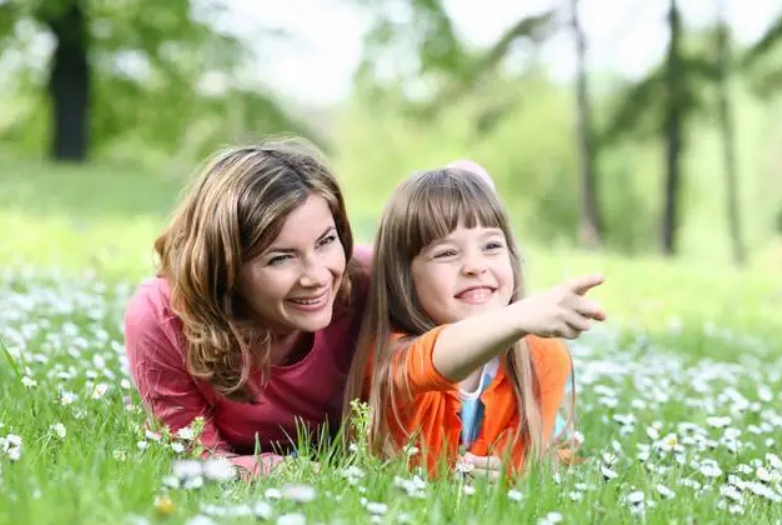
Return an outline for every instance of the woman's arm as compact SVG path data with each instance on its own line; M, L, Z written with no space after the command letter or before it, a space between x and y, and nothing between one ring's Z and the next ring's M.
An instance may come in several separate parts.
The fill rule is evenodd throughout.
M131 377L145 407L154 419L167 426L172 433L189 426L199 417L203 418L203 429L199 437L199 443L204 450L203 457L217 456L224 457L237 467L246 471L242 475L251 477L267 474L282 460L281 456L266 453L259 456L242 456L232 453L232 447L222 437L211 416L209 403L186 369L183 358L175 343L177 336L170 327L170 323L159 320L151 303L142 296L136 296L129 305L125 317L125 345Z

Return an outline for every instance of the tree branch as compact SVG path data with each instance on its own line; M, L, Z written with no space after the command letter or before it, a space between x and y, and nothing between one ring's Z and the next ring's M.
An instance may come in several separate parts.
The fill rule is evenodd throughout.
M548 36L553 27L554 11L549 11L542 14L522 19L508 29L486 53L475 61L458 80L449 83L432 102L424 106L422 112L425 117L430 118L441 108L454 102L467 93L481 76L496 66L510 51L512 45L519 39L526 38L536 43L540 42Z
M782 40L782 17L781 15L762 37L752 46L745 52L742 62L743 67L751 67L770 50L771 50L778 41Z

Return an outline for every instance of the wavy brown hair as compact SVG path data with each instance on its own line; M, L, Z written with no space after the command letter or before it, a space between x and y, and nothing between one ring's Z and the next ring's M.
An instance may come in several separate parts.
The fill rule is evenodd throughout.
M373 417L369 440L372 448L384 458L392 457L404 444L393 438L392 428L402 429L399 401L409 399L409 392L392 392L392 386L399 383L391 376L396 372L391 363L396 353L408 351L410 338L418 337L437 326L422 307L415 291L411 270L413 259L429 244L448 235L460 225L468 228L480 226L500 229L505 236L513 269L514 289L510 302L523 298L523 281L520 254L511 230L507 214L497 195L486 182L468 172L453 167L415 174L400 184L386 205L375 242L367 311L346 392L346 402L363 395L365 372L371 361L372 371L368 402ZM543 428L539 405L539 382L528 344L522 339L508 348L504 354L503 364L513 387L520 415L518 428L509 430L534 453L524 455L528 459L542 459L550 439L542 434ZM405 334L403 338L392 341L392 334Z
M155 242L155 248L160 258L160 275L167 279L171 289L171 306L182 322L186 348L186 365L190 374L211 384L216 392L231 399L242 401L251 399L246 384L253 366L260 367L262 379L268 377L272 333L252 317L248 307L240 297L237 288L241 267L268 247L278 235L288 215L313 194L323 197L330 207L347 261L352 260L353 240L342 193L336 180L320 152L304 139L270 139L260 144L228 148L213 155L199 171L168 226ZM344 273L336 306L348 306L351 294L351 277L358 270L352 261Z

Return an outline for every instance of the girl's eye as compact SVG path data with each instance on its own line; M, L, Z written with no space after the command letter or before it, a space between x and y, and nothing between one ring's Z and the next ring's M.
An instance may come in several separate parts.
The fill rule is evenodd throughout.
M454 250L442 250L444 251L437 252L434 256L434 258L439 258L450 257L456 255L456 251Z
M486 247L487 250L496 250L504 248L504 245L499 242L495 241L487 244Z

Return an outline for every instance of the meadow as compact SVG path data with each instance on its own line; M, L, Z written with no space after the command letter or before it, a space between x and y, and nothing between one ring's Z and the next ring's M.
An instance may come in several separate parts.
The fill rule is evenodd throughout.
M182 186L182 177L108 165L55 168L46 164L4 163L0 211L0 338L0 523L154 523L198 525L267 522L288 525L310 523L728 523L781 524L782 512L782 285L772 277L773 258L741 271L700 258L672 262L649 257L630 258L523 243L530 289L548 286L580 272L602 271L608 280L594 295L608 309L609 321L571 345L576 371L579 432L584 436L584 463L556 472L534 471L511 485L469 479L431 481L393 465L380 466L357 446L355 455L322 466L317 475L308 462L294 461L274 476L249 485L233 478L220 462L194 463L186 452L190 434L168 435L144 427L145 417L126 370L121 323L126 300L138 282L154 271L151 246ZM360 241L371 242L370 197L359 203Z

